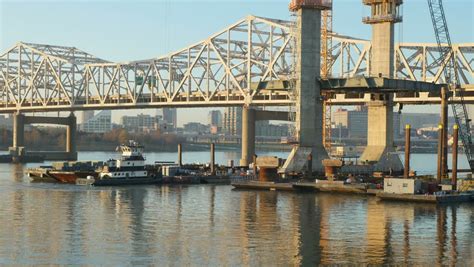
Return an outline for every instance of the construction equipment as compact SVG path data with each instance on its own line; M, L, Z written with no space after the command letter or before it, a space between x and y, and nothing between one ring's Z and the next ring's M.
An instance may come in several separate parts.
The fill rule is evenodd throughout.
M332 9L333 8L322 10L321 23L321 78L325 79L329 77L329 73L331 73L331 68L333 60L332 57ZM323 144L329 155L331 152L331 137L332 123L331 116L332 112L331 107L328 102L330 98L330 94L322 96L324 97L323 108L323 127L324 125L323 134Z
M453 96L456 95L461 100L457 103L451 103L451 105L455 121L459 128L459 135L463 144L464 150L470 166L471 170L474 170L474 165L472 141L470 126L470 120L468 116L467 108L464 99L464 94L463 90L460 86L457 62L454 56L451 40L447 24L442 0L427 0L429 7L432 21L437 41L439 53L440 55L436 63L442 67L444 64L444 82L449 86L449 90Z

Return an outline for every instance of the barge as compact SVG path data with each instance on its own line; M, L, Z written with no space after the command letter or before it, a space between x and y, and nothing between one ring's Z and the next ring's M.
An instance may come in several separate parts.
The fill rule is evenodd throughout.
M452 203L467 202L474 201L474 192L459 193L445 194L434 194L430 195L414 194L413 195L409 194L400 194L381 192L376 194L376 195L380 200L389 201L415 202L434 203Z

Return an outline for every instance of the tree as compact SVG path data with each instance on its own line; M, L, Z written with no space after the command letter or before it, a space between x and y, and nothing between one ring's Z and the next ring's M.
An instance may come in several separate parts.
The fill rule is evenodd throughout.
M118 141L121 143L119 144L124 144L128 142L129 138L129 135L126 129L120 129L120 130L118 137Z

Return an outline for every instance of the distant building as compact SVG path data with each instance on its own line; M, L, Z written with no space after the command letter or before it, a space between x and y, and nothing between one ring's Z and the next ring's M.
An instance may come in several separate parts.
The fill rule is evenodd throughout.
M163 108L163 120L167 123L169 131L170 130L175 130L177 127L177 109L175 108Z
M13 126L13 121L12 116L10 116L0 115L0 129L3 129L12 130Z
M341 135L341 137L356 138L367 138L368 113L366 108L362 107L355 110L349 110L340 108L333 113L332 119L332 123L334 128L334 132ZM398 137L400 134L400 114L394 112L393 123L393 127L394 137ZM347 129L347 136L344 136L344 132L343 128Z
M83 123L89 120L93 117L94 117L94 111L92 110L88 110L86 111L82 111L79 122L82 123Z
M400 124L403 126L407 124L410 124L412 129L417 129L433 127L438 127L438 125L440 121L440 114L432 113L402 113L401 116L400 120ZM448 118L448 122L451 126L452 125L454 124L454 120L453 116ZM400 128L403 130L404 128L405 127Z
M86 121L80 124L79 125L79 130L90 133L104 133L108 132L112 129L111 116L111 111L109 110L105 110L100 112Z
M341 129L346 128L347 130L347 137L352 138L363 138L367 137L367 111L362 109L356 110L348 110L343 108L336 110L333 114L332 122L336 130L334 131L338 132L337 129ZM341 130L338 131L341 132Z
M202 134L209 133L209 125L205 125L200 123L194 122L189 122L191 123L184 124L184 133L191 134Z
M289 126L284 124L282 125L270 124L270 122L268 121L256 121L255 133L257 137L288 137L289 135Z
M208 117L208 122L211 128L211 133L212 131L213 127L214 128L218 131L217 132L222 128L222 124L223 120L221 111L217 110L213 110L209 112Z
M215 126L211 125L210 128L210 133L213 134L219 134L221 132L221 128L218 127L214 125Z
M242 115L242 108L240 107L229 107L225 109L224 115L222 121L222 128L223 132L227 135L234 136L239 136L241 135Z
M147 115L143 114L140 114L136 116L123 116L121 119L121 125L126 129L129 131L134 132L147 132L160 129L160 126L161 116L156 115L156 116Z
M242 107L229 107L225 110L222 122L222 130L226 135L235 136L241 136L242 124ZM255 129L255 133L257 137L288 137L290 133L289 125L282 125L272 124L268 121L256 121Z

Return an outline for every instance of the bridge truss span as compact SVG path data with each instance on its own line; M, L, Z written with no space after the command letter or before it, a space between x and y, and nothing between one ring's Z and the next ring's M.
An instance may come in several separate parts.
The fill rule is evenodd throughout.
M294 39L291 30L294 22L252 16L248 16L204 40L166 56L144 60L120 63L109 62L72 47L19 43L0 55L0 113L117 109L177 107L256 106L289 106L295 102L287 82L292 80ZM330 55L329 78L345 78L369 75L371 62L370 57L371 45L370 41L332 33L332 46L329 50ZM437 44L397 44L395 50L396 78L432 82L443 82L439 79L445 65L436 60ZM454 44L454 52L458 63L462 85L474 85L474 43L464 44ZM366 102L370 97L362 95L357 99L351 99L346 96L336 95L329 104L349 104ZM439 97L423 99L422 95L416 95L411 98L399 98L406 103L430 103L438 101ZM466 101L474 102L474 94L466 96Z
M73 105L76 98L80 95L79 91L84 82L84 77L83 75L86 64L107 62L76 48L70 47L23 43L20 42L6 52L0 55L0 100L2 109L20 109L27 106L37 106L46 107L56 105Z
M128 108L175 106L204 107L239 105L287 105L291 104L287 91L282 87L270 90L259 86L260 81L268 82L286 80L290 72L291 63L290 52L292 39L289 33L289 22L249 16L203 41L166 56L152 59L122 63L112 63L100 60L86 62L73 59L69 61L61 55L56 58L49 54L45 54L29 69L17 74L6 74L4 80L19 79L24 82L11 86L15 81L2 88L5 93L0 100L2 111L24 110L28 111L41 110L119 109ZM4 61L10 64L16 63L8 54ZM69 63L66 75L64 65ZM48 64L43 71L44 61ZM60 72L64 77L58 77ZM55 64L56 60L62 64Z

